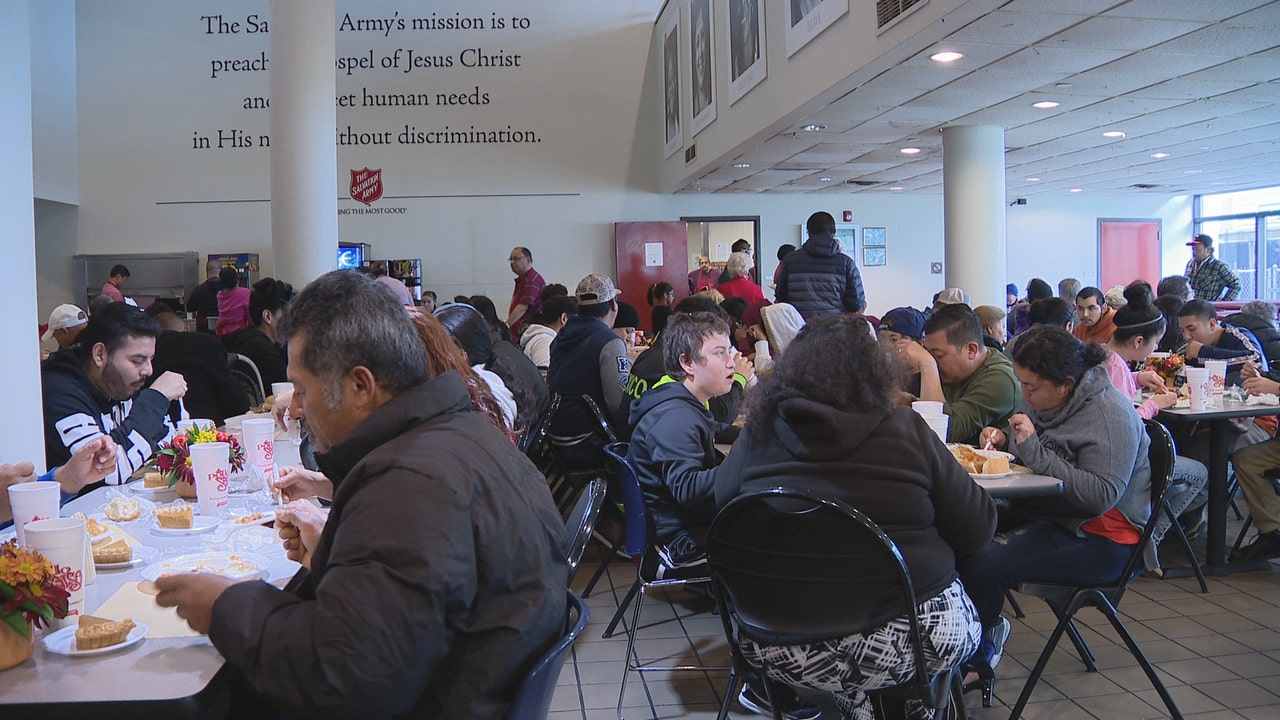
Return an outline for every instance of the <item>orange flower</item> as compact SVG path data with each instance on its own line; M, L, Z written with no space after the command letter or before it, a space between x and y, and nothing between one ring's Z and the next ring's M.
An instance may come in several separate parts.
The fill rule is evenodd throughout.
M37 553L6 544L0 557L0 579L10 585L16 585L30 583L40 583L53 575L53 568L47 559Z

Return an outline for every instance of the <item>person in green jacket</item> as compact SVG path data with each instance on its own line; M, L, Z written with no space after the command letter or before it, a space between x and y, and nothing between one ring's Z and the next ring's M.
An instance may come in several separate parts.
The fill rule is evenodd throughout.
M921 373L920 399L945 402L944 413L950 417L947 435L947 442L977 444L979 434L986 426L1003 427L1013 413L1020 397L1020 387L1010 362L1002 353L993 351L984 345L981 324L973 310L967 304L950 304L942 307L926 321L923 343L907 349L905 358L912 371Z

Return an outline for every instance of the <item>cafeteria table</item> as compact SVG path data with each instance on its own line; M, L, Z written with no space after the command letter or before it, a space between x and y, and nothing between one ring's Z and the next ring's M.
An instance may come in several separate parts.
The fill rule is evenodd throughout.
M1188 408L1167 408L1161 410L1158 417L1163 421L1206 422L1209 428L1210 452L1208 465L1209 479L1208 521L1206 561L1204 569L1208 574L1219 576L1229 575L1234 571L1249 571L1270 567L1266 561L1228 563L1226 549L1226 513L1230 499L1227 495L1228 474L1227 470L1230 433L1229 421L1235 418L1254 417L1280 414L1280 407L1272 405L1250 405L1236 400L1222 400L1220 404L1203 411L1192 411Z
M15 717L91 718L98 720L109 718L178 718L225 715L226 689L217 676L225 661L205 636L159 638L147 637L136 645L107 654L78 658L47 652L39 636L32 657L18 666L0 673L0 715ZM207 539L223 530L223 526L204 534L177 536L152 534L146 517L120 526L140 544L158 550L157 560L214 549ZM269 559L269 580L279 585L293 576L299 566L286 558L277 540L267 544L266 529L238 532L228 538L225 549L245 551L240 537L253 534L260 546L247 550ZM143 562L125 570L99 570L94 581L86 587L85 611L91 615L128 582L141 580L143 570L151 562ZM90 514L100 509L112 488L101 488L65 504L60 514L65 517L78 511ZM270 500L264 491L248 495L231 495L229 507L236 513L271 512ZM141 480L125 486L125 496L144 498L162 505L172 501L177 495L140 495Z

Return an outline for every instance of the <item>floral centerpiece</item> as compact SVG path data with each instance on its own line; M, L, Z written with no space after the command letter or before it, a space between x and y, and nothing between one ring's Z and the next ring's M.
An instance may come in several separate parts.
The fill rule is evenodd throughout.
M47 627L53 620L65 618L68 612L69 592L57 585L52 564L44 557L35 551L19 548L13 539L0 546L0 621L0 671L24 662L34 649L33 627Z
M194 477L189 446L198 443L225 442L229 445L229 462L232 473L239 472L244 468L245 454L237 438L225 432L211 429L205 429L192 425L191 427L178 433L168 441L160 443L160 448L153 459L153 465L164 477L170 487L177 487L180 496L191 498L195 497Z
M1146 369L1156 372L1164 379L1167 387L1174 387L1174 380L1177 375L1185 366L1185 357L1178 354L1172 354L1168 356L1157 356L1149 357L1146 362Z

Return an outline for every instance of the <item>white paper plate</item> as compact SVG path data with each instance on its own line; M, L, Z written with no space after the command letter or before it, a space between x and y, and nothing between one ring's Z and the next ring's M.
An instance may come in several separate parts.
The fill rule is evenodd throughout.
M124 642L107 647L89 650L76 650L75 633L78 628L74 625L63 628L45 637L42 642L48 652L75 657L82 657L106 654L130 647L140 642L148 634L148 627L144 624L138 623L130 632Z
M153 518L153 525L150 530L152 534L173 536L192 535L211 531L219 525L221 521L218 517L211 516L193 515L192 528L168 528L160 527L158 520Z
M159 554L157 549L145 546L133 546L133 559L127 562L113 563L99 563L95 562L95 569L101 571L121 570L137 566L152 561Z
M248 580L264 578L268 577L270 561L259 555L251 553L205 552L180 556L156 562L143 569L142 574L144 579L154 581L162 576L196 572L212 573L238 582Z
M961 444L951 443L946 445L949 449L955 447L967 447L980 455L987 457L1002 457L1012 462L1016 457L1012 454L1007 452L995 450L987 450ZM1015 473L1011 470L1007 472L986 474L984 473L969 473L973 479L996 479L1006 477Z
M90 536L91 545L97 545L110 539L114 533L109 529L108 531L98 536Z
M153 496L158 496L170 493L176 493L176 486L153 487L149 488L144 486L142 482L138 482L128 486L132 492L140 495Z

